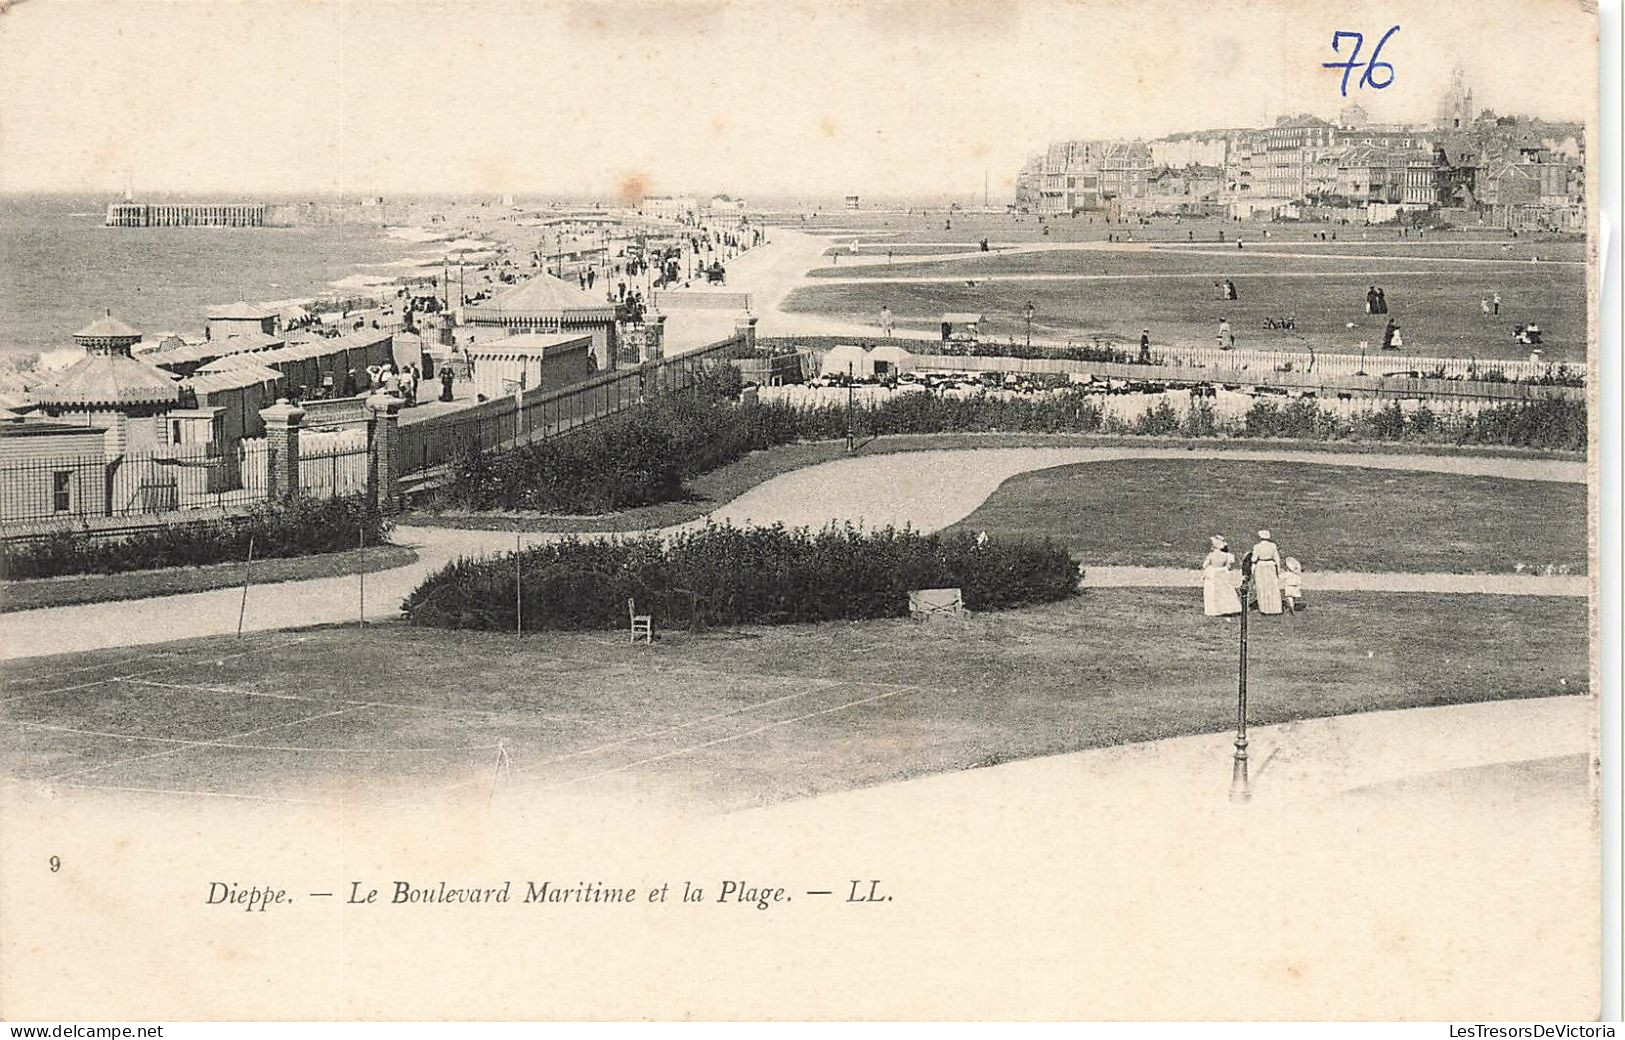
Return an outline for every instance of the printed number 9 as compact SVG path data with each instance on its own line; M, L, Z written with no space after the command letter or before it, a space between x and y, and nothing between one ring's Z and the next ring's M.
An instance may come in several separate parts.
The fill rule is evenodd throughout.
M52 873L56 873L60 871L61 863L59 856L54 855L49 858L49 868Z
M1362 83L1375 89L1384 89L1392 83L1395 75L1393 64L1378 60L1383 47L1393 34L1399 31L1399 26L1395 25L1384 34L1377 45L1372 51L1362 78ZM1373 77L1379 66L1386 71L1386 78L1379 82Z

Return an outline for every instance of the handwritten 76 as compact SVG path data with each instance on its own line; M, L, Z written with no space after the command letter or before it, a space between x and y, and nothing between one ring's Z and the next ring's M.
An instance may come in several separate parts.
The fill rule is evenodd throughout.
M1358 88L1386 89L1395 79L1395 69L1391 63L1379 60L1383 47L1393 35L1399 31L1400 26L1396 25L1385 32L1367 60L1360 60L1360 53L1365 37L1363 33L1348 31L1334 31L1331 47L1335 53L1342 54L1342 41L1353 40L1353 46L1346 61L1321 63L1324 68L1343 68L1340 92L1341 96L1347 97L1350 77L1354 69L1363 67L1364 71L1357 81ZM1383 70L1385 77L1378 81L1378 70Z

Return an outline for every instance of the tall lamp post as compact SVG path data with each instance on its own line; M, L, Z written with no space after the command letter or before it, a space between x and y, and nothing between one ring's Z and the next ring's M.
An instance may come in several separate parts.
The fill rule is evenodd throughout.
M1032 343L1032 323L1035 311L1034 305L1029 301L1024 308L1024 313L1026 321L1026 345L1030 350Z
M1234 745L1233 772L1229 798L1232 802L1243 803L1250 801L1251 793L1248 771L1248 740L1246 732L1247 712L1247 685L1248 619L1250 608L1252 576L1244 572L1240 588L1240 598L1242 607L1239 634L1239 652L1237 718L1237 730Z
M848 393L848 398L846 416L846 453L853 453L855 440L854 427L855 395L855 362L849 362Z

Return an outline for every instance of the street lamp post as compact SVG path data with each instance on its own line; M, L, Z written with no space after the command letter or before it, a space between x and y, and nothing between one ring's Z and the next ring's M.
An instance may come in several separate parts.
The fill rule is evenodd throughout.
M1026 322L1026 345L1030 350L1032 343L1032 323L1035 311L1034 305L1029 301L1025 306L1024 311Z
M855 363L849 361L848 400L846 418L846 451L849 455L854 449L855 372Z
M1231 802L1244 803L1250 801L1251 793L1248 771L1248 739L1246 733L1247 701L1248 618L1250 611L1251 587L1251 575L1244 575L1240 586L1241 610L1240 618L1237 717L1237 726L1230 796Z

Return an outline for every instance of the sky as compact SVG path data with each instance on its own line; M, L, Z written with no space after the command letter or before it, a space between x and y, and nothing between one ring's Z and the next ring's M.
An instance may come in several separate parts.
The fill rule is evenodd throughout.
M1006 199L1023 157L1057 138L1154 137L1179 130L1263 125L1286 113L1332 115L1357 99L1377 121L1426 121L1459 62L1482 107L1583 121L1596 103L1595 15L1574 0L1312 4L1239 0L1220 7L1178 2L946 0L799 3L762 0L597 0L514 2L331 0L0 0L0 191L159 191L230 196L332 192L351 194L553 193L599 196L701 192L785 196L979 197L985 180ZM1380 57L1394 65L1394 83L1339 96L1340 71L1324 69L1333 30L1365 31L1367 52L1391 25L1401 24Z

